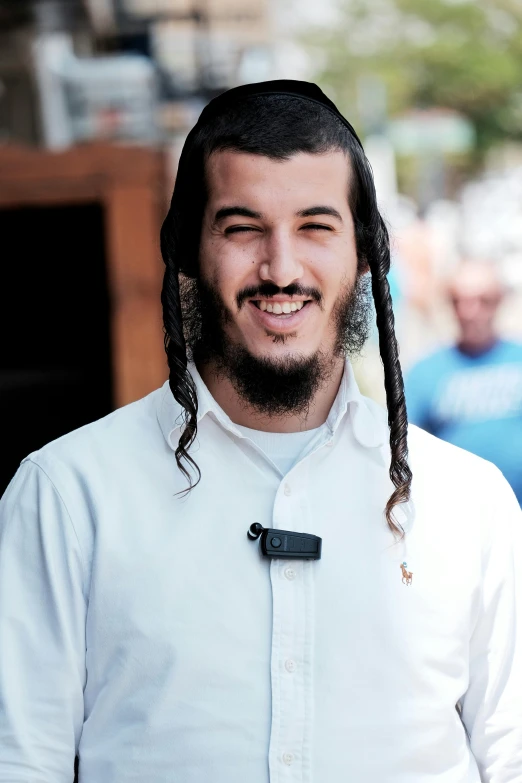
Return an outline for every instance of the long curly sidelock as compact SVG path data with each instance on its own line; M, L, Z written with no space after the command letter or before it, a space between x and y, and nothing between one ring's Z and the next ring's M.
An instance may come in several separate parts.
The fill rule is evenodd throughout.
M391 456L389 475L395 488L385 507L385 515L388 525L394 534L402 538L405 532L393 514L394 508L410 499L411 491L412 473L408 463L408 448L407 444L408 424L403 378L399 357L399 349L395 333L395 322L389 283L387 278L390 268L390 247L388 231L384 221L378 210L374 185L369 162L364 158L363 168L358 173L365 186L357 193L357 202L353 207L356 217L355 223L356 237L359 258L364 259L370 269L373 299L375 307L379 341L379 349L383 366L390 435L389 439ZM359 193L364 193L367 197L361 202Z
M407 432L408 424L402 372L399 359L399 353L394 326L394 317L389 284L385 273L378 269L372 269L372 291L375 304L380 353L384 369L384 381L386 394L390 435L391 460L389 474L395 489L386 504L385 514L387 522L391 530L402 537L404 532L401 526L397 524L393 514L394 507L410 499L412 475L408 462Z
M179 275L174 252L176 230L168 216L161 229L161 252L166 265L161 296L164 325L164 341L169 370L169 385L174 398L182 407L184 420L179 441L175 453L177 466L189 482L188 491L200 481L201 474L198 466L189 453L189 449L195 439L197 432L198 399L194 382L187 368L187 353L183 327L179 279ZM196 472L197 477L195 482L184 463L188 463Z

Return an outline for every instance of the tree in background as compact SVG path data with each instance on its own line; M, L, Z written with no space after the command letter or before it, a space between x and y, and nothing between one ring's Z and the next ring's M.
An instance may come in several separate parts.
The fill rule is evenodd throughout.
M317 65L316 78L355 122L365 130L358 90L362 78L374 77L386 85L389 112L393 115L409 108L447 107L461 112L474 124L477 136L477 152L480 156L495 143L506 140L522 141L522 0L340 0L339 23L332 30L318 29L307 35L305 42Z

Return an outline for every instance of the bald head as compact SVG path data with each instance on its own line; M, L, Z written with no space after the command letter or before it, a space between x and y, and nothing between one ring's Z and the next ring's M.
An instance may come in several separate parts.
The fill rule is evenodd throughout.
M459 266L448 281L447 289L460 329L460 337L459 344L464 350L475 353L485 350L493 344L496 338L495 327L494 323L498 308L502 301L504 294L504 289L496 269L493 264L478 262L467 261Z

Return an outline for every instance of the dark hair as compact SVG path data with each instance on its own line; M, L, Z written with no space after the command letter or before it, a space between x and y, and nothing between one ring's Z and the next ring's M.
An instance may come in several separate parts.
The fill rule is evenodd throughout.
M392 513L394 506L409 499L412 477L407 458L407 417L402 373L394 327L394 317L387 275L390 267L390 249L387 228L378 210L372 172L359 140L330 109L318 102L294 95L266 94L246 96L239 102L228 105L209 122L199 123L191 132L182 152L170 209L161 229L161 250L166 267L162 295L166 350L170 373L169 382L172 394L184 410L184 423L176 452L177 465L189 481L189 490L194 486L184 462L190 464L197 473L196 484L202 475L188 451L197 433L197 395L192 378L187 369L187 352L183 333L179 273L196 278L202 216L206 201L205 164L212 152L228 149L284 160L299 152L318 154L333 150L344 151L351 162L352 175L349 192L349 201L354 222L359 269L370 268L387 402L391 453L390 478L395 488L386 505L385 513L388 524L395 534L404 534Z

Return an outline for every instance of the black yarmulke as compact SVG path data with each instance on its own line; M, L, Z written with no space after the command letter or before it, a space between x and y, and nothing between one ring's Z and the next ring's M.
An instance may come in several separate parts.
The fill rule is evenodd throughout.
M265 95L285 95L308 100L324 106L338 118L350 132L362 148L362 145L353 127L339 111L335 105L316 84L304 81L280 79L243 85L230 89L211 100L203 110L195 127L210 122L227 108L246 98Z

